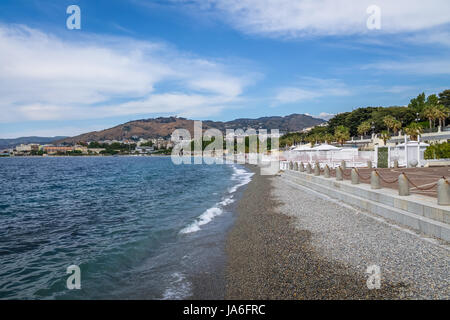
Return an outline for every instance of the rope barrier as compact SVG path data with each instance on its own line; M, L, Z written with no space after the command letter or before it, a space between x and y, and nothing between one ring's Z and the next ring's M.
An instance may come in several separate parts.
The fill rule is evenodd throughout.
M369 177L364 177L360 174L358 169L355 168L355 172L356 171L358 176L363 180L370 180L371 179L370 175Z
M345 170L342 170L342 172L343 176L350 177L351 175L351 173L347 174L346 175Z
M437 186L437 183L435 183L432 185L428 187L425 187L425 188L417 186L415 183L413 183L407 175L403 173L407 180L412 186L421 191L425 191L430 190Z
M418 190L423 191L427 191L432 189L436 187L438 184L437 182L432 184L431 186L424 187L420 187L417 185L403 172L402 174L406 177L407 181L415 188ZM377 174L381 181L387 184L393 184L398 182L398 177L393 180L388 180L383 177L378 170L375 170L376 174ZM361 175L361 174L357 168L355 168L355 170L360 179L365 180L370 180L372 176L365 176ZM330 176L331 175L336 175L337 168L328 167ZM351 177L351 172L346 174L345 170L341 169L342 171L342 175L346 177ZM325 168L321 169L319 165L319 171L321 172L325 172ZM446 176L442 178L447 181ZM300 165L297 166L300 167Z
M386 182L384 183L390 184L398 182L398 177L395 179L391 181L389 181L383 178L380 173L376 170L375 170L377 173L381 181Z

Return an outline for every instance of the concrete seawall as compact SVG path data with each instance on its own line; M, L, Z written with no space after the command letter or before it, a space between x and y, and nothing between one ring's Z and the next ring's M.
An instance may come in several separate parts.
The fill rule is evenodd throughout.
M450 242L450 207L437 205L435 199L425 196L419 195L399 196L395 190L389 189L371 189L370 185L364 184L351 185L351 181L338 181L333 178L328 178L291 170L287 170L282 173L282 177L292 182L303 186L324 194L348 204L358 207L371 213L378 215L414 229L426 235L435 237Z

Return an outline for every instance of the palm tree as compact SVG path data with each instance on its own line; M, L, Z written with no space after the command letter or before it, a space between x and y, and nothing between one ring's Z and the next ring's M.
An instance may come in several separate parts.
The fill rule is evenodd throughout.
M434 122L436 118L437 109L436 108L434 105L429 105L424 109L423 114L429 121L430 130L432 127L432 123L434 127Z
M358 126L357 130L358 134L362 136L367 134L366 133L371 129L371 125L370 121L364 121Z
M336 127L334 136L336 141L342 145L348 140L350 139L350 136L349 129L341 125L341 126Z
M388 133L389 133L391 128L393 128L393 125L396 120L395 118L389 115L383 118L383 123L386 125Z
M380 138L383 140L384 144L385 146L387 142L391 137L390 134L386 131L383 131L381 134Z
M392 128L395 135L397 135L397 133L401 130L402 126L402 125L401 121L397 120L395 120L392 125Z
M334 136L332 134L328 133L326 133L323 137L324 140L327 144L331 144L334 139Z
M410 136L411 140L417 140L417 137L421 135L423 133L423 129L418 123L414 122L413 122L405 129L405 133Z
M436 106L436 110L435 115L436 117L439 121L439 126L441 126L441 128L445 126L445 121L448 115L448 110L445 106L441 105L437 105L439 106Z
M316 143L317 141L317 134L311 134L313 135L309 135L306 139L306 141L310 143L312 148Z
M317 140L319 143L323 143L326 142L325 134L321 133L317 134Z

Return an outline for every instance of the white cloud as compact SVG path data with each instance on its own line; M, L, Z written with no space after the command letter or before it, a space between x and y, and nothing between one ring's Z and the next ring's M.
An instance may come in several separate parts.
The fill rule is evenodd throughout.
M286 88L281 88L275 98L275 100L281 104L286 103L292 103L306 100L310 100L321 96L322 94L321 92L317 91L310 90L306 90L301 88L291 87L284 87Z
M423 32L411 35L405 37L406 42L416 45L440 45L446 47L450 47L450 32L443 30L433 30L431 31Z
M78 39L66 40L23 26L10 26L0 25L0 110L2 114L0 122L13 122L27 120L87 119L123 115L158 113L162 112L183 115L205 115L215 114L241 100L240 96L246 87L254 81L254 75L246 71L247 76L241 76L237 71L228 65L177 51L165 44L137 41L129 38L109 37L102 37L91 34Z
M106 127L99 125L96 126L90 125L87 126L80 127L72 126L62 126L55 128L28 128L18 127L14 130L8 130L8 132L0 132L0 139L10 139L20 137L38 136L41 137L67 136L74 136L88 132L102 130Z
M278 89L272 105L276 105L302 102L312 100L325 96L348 96L352 94L352 91L343 83L336 79L324 79L308 77L302 77L295 86L282 87Z
M232 25L243 32L270 36L299 37L310 35L344 35L365 34L373 32L367 29L366 23L369 16L366 11L369 6L375 4L381 8L381 33L394 33L416 31L443 25L450 23L450 0L431 0L427 1L419 0L380 0L376 1L370 0L210 0L206 2L202 0L174 0L189 3L195 2L198 8L207 11L224 15L226 20Z
M313 117L316 118L322 119L327 121L335 116L337 114L322 112L321 113L317 115L313 115L308 113L305 113L305 114Z
M450 75L450 60L446 58L435 58L427 60L419 59L412 61L384 61L368 64L360 68L366 70L373 70L383 72L390 72L408 74L433 75Z

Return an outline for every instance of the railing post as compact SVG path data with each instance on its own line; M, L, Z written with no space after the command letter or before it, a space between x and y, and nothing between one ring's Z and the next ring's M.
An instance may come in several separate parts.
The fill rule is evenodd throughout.
M289 169L292 170L293 170L293 163L291 160L289 164Z
M380 184L380 180L378 172L376 170L371 172L371 189L379 189L381 188Z
M294 164L294 171L298 171L298 164L296 161Z
M359 182L359 178L358 174L356 170L358 169L354 168L351 171L351 183L353 184L357 184L361 183Z
M299 170L300 172L304 172L305 170L305 168L303 162L300 162Z
M319 176L320 174L320 166L318 162L316 160L314 168L314 174L315 176Z
M346 164L345 160L342 160L341 162L341 166L342 170L345 170L346 168Z
M327 165L325 165L324 170L324 177L326 178L330 178L330 173L329 166Z
M410 195L409 183L404 173L401 173L398 178L398 187L399 195L402 196L406 196Z
M367 166L370 170L372 167L372 161L368 160L367 162Z
M337 167L336 170L336 179L337 181L341 181L343 180L343 176L342 169L341 167Z
M437 192L438 196L438 205L450 205L450 188L449 184L447 180L443 178L441 178L438 182Z
M312 170L311 165L309 162L306 167L306 172L307 174L311 174Z

